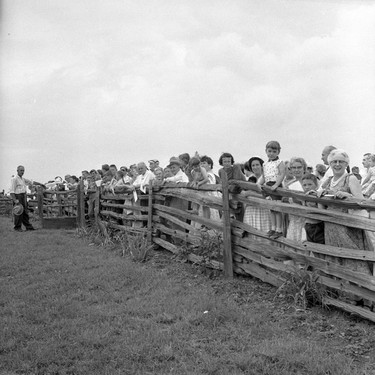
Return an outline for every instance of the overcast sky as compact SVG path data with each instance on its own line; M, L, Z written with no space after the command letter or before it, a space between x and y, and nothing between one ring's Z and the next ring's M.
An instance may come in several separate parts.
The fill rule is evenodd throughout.
M330 143L346 150L351 157L351 165L361 165L362 153L375 151L375 3L370 1L236 0L101 0L1 0L0 56L1 88L0 127L0 189L7 189L10 178L20 163L26 167L25 176L44 183L58 175L79 174L84 169L99 168L104 162L125 165L156 158L165 166L170 157L184 152L206 154L212 157L217 167L217 160L222 152L231 152L239 163L254 155L265 156L264 148L267 141L278 140L281 144L281 158L285 160L293 156L303 156L312 164L320 163L321 149Z

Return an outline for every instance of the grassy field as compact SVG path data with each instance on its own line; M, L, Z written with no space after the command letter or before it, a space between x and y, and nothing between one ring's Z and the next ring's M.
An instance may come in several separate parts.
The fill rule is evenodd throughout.
M330 375L375 374L375 330L372 324L336 311L313 310L299 311L281 300L275 300L275 289L250 278L237 278L231 282L218 277L210 277L198 267L172 259L169 253L154 251L145 263L133 263L129 256L121 257L121 249L93 246L73 231L38 230L34 232L13 233L10 218L0 217L1 254L0 283L0 374L258 374L322 374Z

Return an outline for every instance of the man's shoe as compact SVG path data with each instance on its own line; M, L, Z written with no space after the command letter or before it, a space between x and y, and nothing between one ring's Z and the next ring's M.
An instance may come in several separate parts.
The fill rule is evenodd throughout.
M27 230L25 231L32 231L36 229L34 227L30 227L25 229Z
M24 231L20 228L15 228L14 231L18 232L22 232Z

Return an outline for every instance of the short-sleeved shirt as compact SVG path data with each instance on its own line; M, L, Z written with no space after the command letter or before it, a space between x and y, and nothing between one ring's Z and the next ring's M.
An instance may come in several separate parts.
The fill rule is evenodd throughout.
M27 193L27 186L29 186L33 184L33 181L19 176L20 175L17 175L11 179L10 193L17 194Z

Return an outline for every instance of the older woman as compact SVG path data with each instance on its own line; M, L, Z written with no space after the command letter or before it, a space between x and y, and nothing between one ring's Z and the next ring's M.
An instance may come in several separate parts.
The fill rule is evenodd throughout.
M253 227L266 233L271 229L270 210L258 207L251 205L246 205L243 221L245 224L249 224ZM248 163L251 174L252 173L251 177L255 178L249 181L256 183L261 177L263 173L263 165L264 161L258 157L253 157L249 159ZM248 191L241 193L246 196L253 195L260 196L249 189Z
M301 157L294 157L290 160L289 167L294 177L294 179L289 182L286 188L292 190L300 192L304 192L302 185L302 178L305 173L307 168L307 164L305 160ZM300 242L303 240L306 240L306 233L304 227L305 221L304 217L293 215L289 215L289 223L286 238L289 239ZM290 200L290 203L293 203L293 200Z
M329 177L322 185L318 191L318 195L333 195L335 199L356 198L363 199L363 195L361 190L361 186L357 178L352 174L348 174L346 169L349 164L349 156L344 150L336 149L331 152L328 157L328 162L334 176ZM362 229L347 227L333 223L325 222L325 243L334 246L362 250L366 250L366 243L364 231ZM369 274L371 270L366 263L349 259L340 261L345 265L349 266L353 270ZM366 211L360 210L352 213L359 215L368 216ZM348 212L347 209L328 207L329 210L338 210L342 212Z

